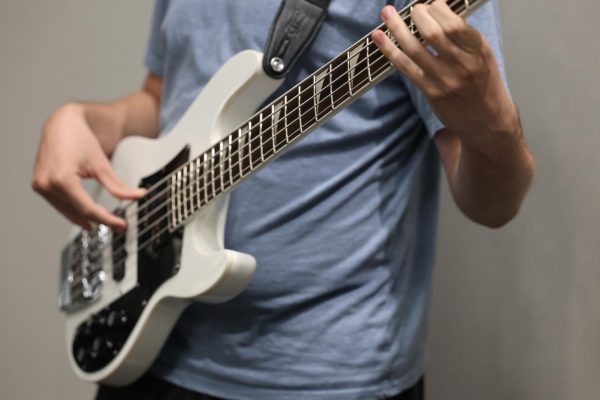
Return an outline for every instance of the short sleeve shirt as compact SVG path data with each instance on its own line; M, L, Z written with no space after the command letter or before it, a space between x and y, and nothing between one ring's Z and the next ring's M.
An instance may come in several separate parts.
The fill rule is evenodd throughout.
M225 235L225 247L252 254L257 260L257 273L247 289L235 299L219 305L196 304L189 307L180 319L153 368L153 372L177 384L221 398L274 400L289 399L369 399L391 397L415 383L425 371L426 320L434 259L440 166L432 136L443 127L421 93L397 71L234 190L231 195ZM245 48L262 51L280 0L157 0L146 60L147 69L163 77L164 85L160 116L163 135L168 133L220 66ZM319 34L289 75L278 95L345 50L380 23L379 12L387 1L333 0ZM470 22L488 38L502 67L501 48L497 4L491 0L471 17Z

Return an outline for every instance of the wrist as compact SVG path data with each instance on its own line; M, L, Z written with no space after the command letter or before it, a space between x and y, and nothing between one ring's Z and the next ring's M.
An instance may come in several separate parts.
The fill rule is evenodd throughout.
M510 149L523 144L523 131L519 114L516 106L509 97L504 105L491 109L490 116L485 123L479 124L480 128L474 132L467 132L460 136L463 149L465 149L490 156L501 156L503 152Z

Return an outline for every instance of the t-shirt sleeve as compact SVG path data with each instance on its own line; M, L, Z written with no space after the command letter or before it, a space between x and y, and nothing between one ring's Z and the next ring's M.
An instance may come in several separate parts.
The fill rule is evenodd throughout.
M507 81L504 66L504 62L500 20L497 0L493 0L480 7L477 11L468 18L468 22L475 28L483 34L489 43L497 59L501 74L507 86ZM407 88L415 108L423 120L431 137L445 127L433 112L427 100L420 90L406 78L402 77Z
M148 43L145 54L144 63L147 69L152 73L153 73L163 77L165 45L161 32L161 28L168 6L169 0L156 0L155 2L153 16L150 31Z

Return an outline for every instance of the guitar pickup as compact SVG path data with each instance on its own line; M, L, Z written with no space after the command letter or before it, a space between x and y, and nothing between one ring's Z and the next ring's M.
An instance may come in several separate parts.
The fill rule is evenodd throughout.
M113 231L112 240L112 276L115 281L121 281L125 276L125 264L128 254L126 248L126 232L119 232ZM117 209L114 213L121 218L125 218L125 209Z

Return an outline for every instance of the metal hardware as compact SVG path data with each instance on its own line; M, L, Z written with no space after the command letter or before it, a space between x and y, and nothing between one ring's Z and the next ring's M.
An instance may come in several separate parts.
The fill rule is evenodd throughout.
M279 57L273 57L270 61L270 65L273 69L274 71L278 73L283 71L285 67L285 64L283 60Z
M97 301L101 296L103 285L107 275L104 269L105 259L111 260L105 257L107 248L110 252L109 246L112 239L112 233L109 227L105 225L99 225L91 231L82 231L63 251L62 256L59 295L58 303L61 311L71 312Z

